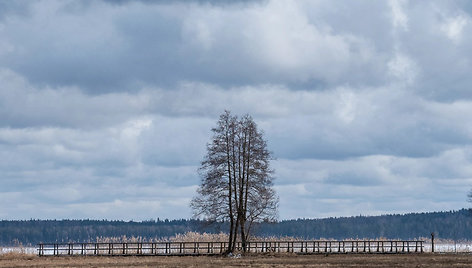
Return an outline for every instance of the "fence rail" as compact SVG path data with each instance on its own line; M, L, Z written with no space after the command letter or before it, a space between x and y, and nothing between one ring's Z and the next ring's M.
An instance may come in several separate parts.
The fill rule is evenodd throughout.
M107 256L142 256L146 255L155 256L204 255L214 255L223 254L228 246L228 242L135 242L131 243L42 243L38 244L37 252L39 256L61 256L84 255ZM349 253L424 253L423 246L424 241L389 240L375 241L368 240L340 241L311 240L309 241L251 241L246 243L246 252L254 253L273 252L281 253L286 252L304 254ZM237 250L242 251L242 245L239 241L236 246Z

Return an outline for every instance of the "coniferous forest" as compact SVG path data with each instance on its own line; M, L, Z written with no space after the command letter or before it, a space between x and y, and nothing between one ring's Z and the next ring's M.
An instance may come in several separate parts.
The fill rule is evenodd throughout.
M423 213L415 213L400 215L364 216L317 219L307 219L285 220L273 223L261 223L256 227L254 235L264 237L283 237L287 236L305 239L318 239L322 238L331 239L372 239L376 238L403 239L428 238L433 231L437 238L459 240L472 240L472 214L470 210L463 209L458 211ZM35 220L13 221L6 220L0 221L0 245L4 246L27 245L34 245L41 242L94 242L100 237L140 237L144 239L161 239L191 231L202 232L218 233L227 229L226 223L212 223L196 220L159 220L159 219L139 222L125 221L91 220Z

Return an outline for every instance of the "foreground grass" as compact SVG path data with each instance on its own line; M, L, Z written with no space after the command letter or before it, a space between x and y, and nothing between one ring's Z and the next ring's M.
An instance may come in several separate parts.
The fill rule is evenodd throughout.
M38 257L33 255L19 254L6 254L0 255L0 267L472 267L472 255L468 254L426 254L342 254L320 255L274 254L257 254L246 256L239 258L232 258L217 256L206 256L194 257L190 256L178 257L165 257L159 256L137 257L96 257L92 256L84 257Z

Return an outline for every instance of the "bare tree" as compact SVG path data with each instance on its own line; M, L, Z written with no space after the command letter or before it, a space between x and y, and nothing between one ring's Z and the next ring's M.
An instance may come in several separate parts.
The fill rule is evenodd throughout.
M204 218L208 220L229 222L229 235L228 252L234 251L239 232L243 250L246 251L246 242L249 238L251 229L254 223L266 220L275 220L277 216L278 198L273 188L273 171L270 167L271 153L267 148L267 143L263 137L263 132L258 130L256 124L250 116L246 115L240 118L232 115L228 110L220 116L216 127L212 129L213 135L211 142L207 146L207 152L198 171L201 177L201 184L197 191L197 196L192 200L191 205L195 218Z

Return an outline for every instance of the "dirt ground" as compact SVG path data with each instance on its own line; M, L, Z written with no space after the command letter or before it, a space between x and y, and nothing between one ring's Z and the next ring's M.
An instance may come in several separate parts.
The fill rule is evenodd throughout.
M0 255L0 267L472 267L472 254L432 254L426 253L424 254L343 254L321 255L289 255L281 254L265 255L261 254L248 256L243 256L239 258L233 258L217 256L204 256L196 257L192 256L174 257L151 256L145 257L96 257L92 256L82 257L39 257L30 255L14 254L8 254Z

